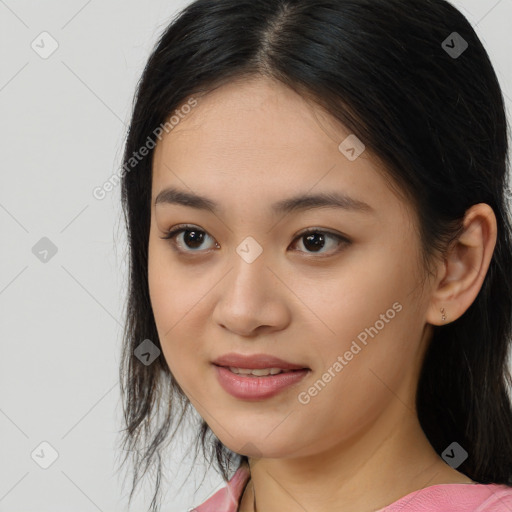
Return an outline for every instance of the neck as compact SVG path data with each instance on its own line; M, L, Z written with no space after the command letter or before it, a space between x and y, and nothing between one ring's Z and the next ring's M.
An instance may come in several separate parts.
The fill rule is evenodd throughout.
M251 479L242 498L240 512L280 512L284 510L291 512L300 512L312 510L355 512L363 510L375 510L385 507L409 493L438 483L472 483L470 479L447 465L436 453L428 441L417 419L417 415L397 399L392 404L388 410L363 432L358 432L356 437L347 440L322 452L303 457L280 459L259 459L256 463L250 459Z

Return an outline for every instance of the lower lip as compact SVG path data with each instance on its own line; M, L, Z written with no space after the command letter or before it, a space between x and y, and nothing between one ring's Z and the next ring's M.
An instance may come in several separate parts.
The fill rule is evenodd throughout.
M309 371L308 369L299 370L272 375L258 377L254 376L247 376L231 372L228 368L215 365L218 379L221 386L228 393L237 398L244 399L265 399L276 395L288 387L297 383L302 380Z

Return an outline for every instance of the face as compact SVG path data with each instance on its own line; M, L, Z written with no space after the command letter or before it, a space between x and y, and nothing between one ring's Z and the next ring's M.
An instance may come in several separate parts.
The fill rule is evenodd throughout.
M281 84L265 79L230 83L201 98L159 142L154 152L148 275L151 301L164 357L181 388L220 440L230 449L248 455L274 458L313 455L350 441L384 412L396 409L398 401L413 403L419 363L425 341L425 313L429 305L424 292L419 293L419 244L414 211L391 190L369 148L354 160L338 147L351 134L316 107ZM241 356L266 355L305 369L268 376L242 376L215 364L223 355L236 353ZM232 364L241 368L280 367L283 363L264 361ZM207 198L207 204L185 199L185 193ZM325 200L328 194L346 198L334 205ZM304 195L324 197L296 203L291 200ZM182 228L166 240L167 233Z

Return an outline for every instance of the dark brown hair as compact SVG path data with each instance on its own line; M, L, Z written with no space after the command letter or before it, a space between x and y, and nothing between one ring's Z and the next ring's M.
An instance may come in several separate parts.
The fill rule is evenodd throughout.
M459 319L435 329L422 368L416 399L420 423L429 441L439 454L455 440L470 454L458 469L477 482L512 484L512 414L509 387L512 381L506 361L511 339L512 301L512 231L507 199L508 129L502 93L491 61L471 25L457 9L443 0L197 0L184 9L168 26L150 56L138 86L124 156L124 164L189 96L204 94L228 82L246 77L267 76L279 80L330 113L363 141L368 149L385 163L388 175L409 198L417 211L423 258L427 273L434 254L443 253L460 231L460 222L469 206L482 202L492 206L497 219L498 239L487 275L475 301ZM190 403L174 379L163 356L147 367L134 356L134 350L145 338L160 346L148 290L147 267L152 171L150 154L122 178L122 203L128 232L130 268L122 365L120 375L126 426L123 439L126 458L131 454L134 472L130 502L138 480L158 461L155 496L150 506L156 511L161 473L161 450L182 421ZM197 435L206 457L214 458L224 479L229 478L230 462L246 460L224 447L203 420ZM446 43L455 36L469 45L459 56L449 52Z

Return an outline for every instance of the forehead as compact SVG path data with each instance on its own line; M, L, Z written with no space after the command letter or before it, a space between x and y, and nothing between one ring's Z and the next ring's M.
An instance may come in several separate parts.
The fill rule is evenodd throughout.
M251 149L266 148L289 156L290 150L298 152L303 148L311 151L324 149L333 144L337 144L350 133L340 124L335 124L334 119L322 112L320 108L302 97L280 82L264 78L253 78L230 82L202 96L197 96L198 105L191 110L164 138L164 143L176 144L187 139L196 141L200 135L203 143L196 148L200 152L204 144L208 144L208 150L213 151L217 148L225 152L232 150L236 156L242 148L247 152Z
M390 192L375 159L366 150L354 161L350 161L339 149L339 144L350 135L349 131L319 108L279 82L263 78L228 83L203 96L194 96L198 104L188 112L169 133L165 133L155 149L153 164L153 201L162 190L172 185L188 188L211 197L228 198L234 202L277 201L284 196L293 196L299 193L335 190L375 205L389 201Z

